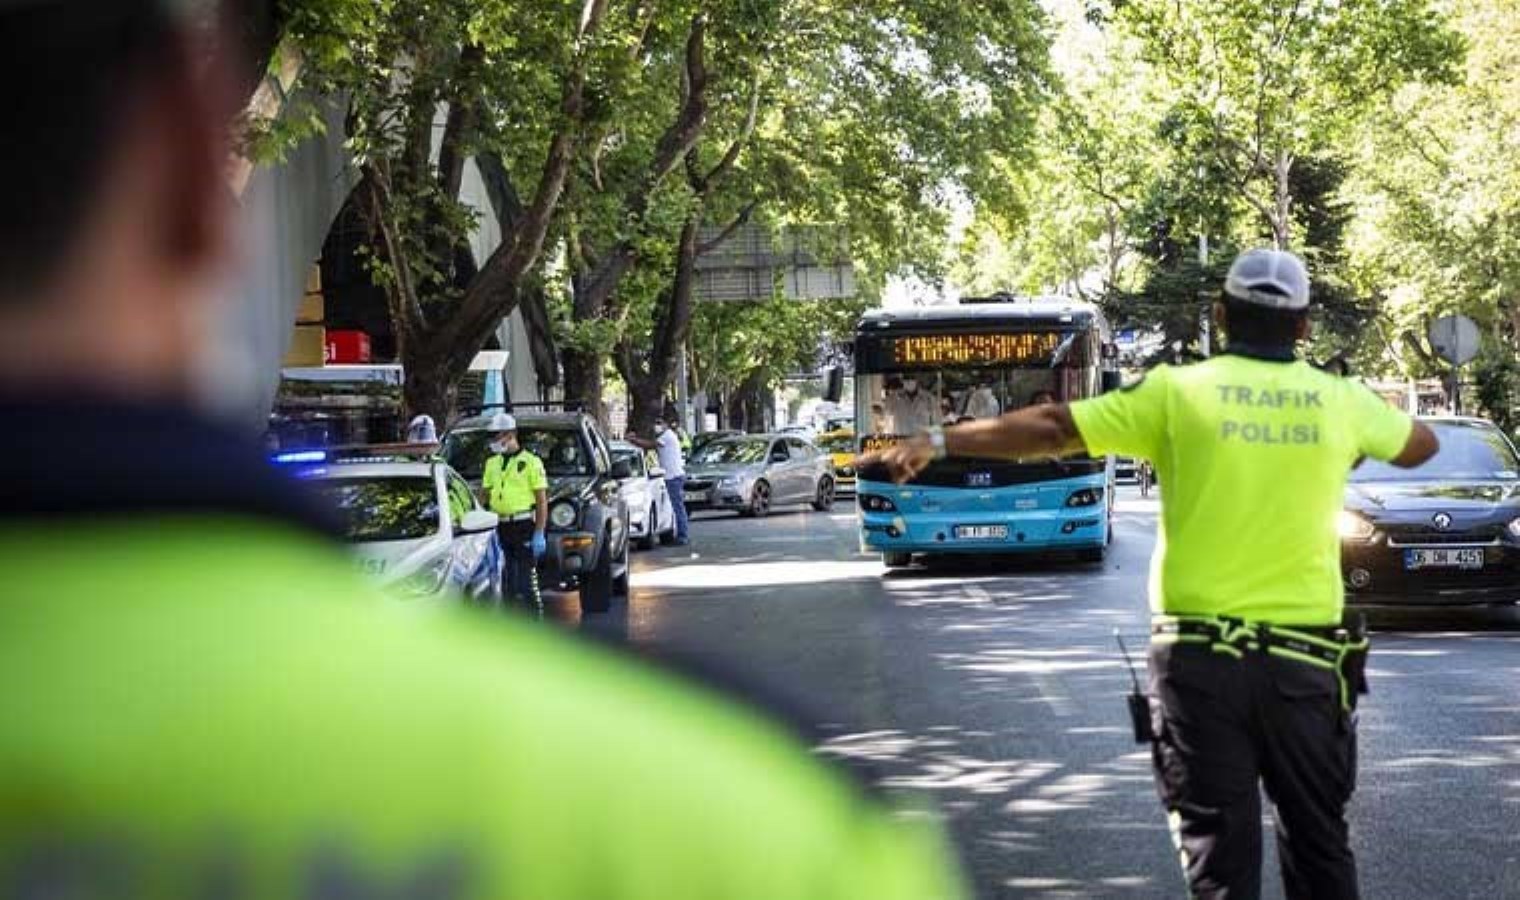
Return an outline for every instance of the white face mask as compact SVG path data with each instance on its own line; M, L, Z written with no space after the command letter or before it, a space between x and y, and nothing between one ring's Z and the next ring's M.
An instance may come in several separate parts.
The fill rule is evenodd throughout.
M905 393L912 394L917 393L918 385L916 380L906 379L902 383L902 388Z
M660 435L664 433L668 428L663 424L659 424L657 423L654 427L654 432L656 435Z

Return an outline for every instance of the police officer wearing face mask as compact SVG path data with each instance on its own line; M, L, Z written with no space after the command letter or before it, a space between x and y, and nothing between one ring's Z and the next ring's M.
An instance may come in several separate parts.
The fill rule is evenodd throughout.
M545 532L548 514L546 471L541 459L519 444L515 417L499 412L491 421L490 429L495 435L490 445L491 457L487 460L482 477L483 500L500 518L498 536L504 556L501 591L504 601L518 600L538 610L542 605L537 576L537 565L547 551Z

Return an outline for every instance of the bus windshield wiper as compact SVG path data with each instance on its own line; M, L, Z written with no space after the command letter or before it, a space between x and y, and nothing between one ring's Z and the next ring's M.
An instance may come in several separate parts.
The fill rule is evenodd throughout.
M1079 336L1077 332L1070 332L1053 352L1050 365L1052 369L1059 367L1070 353L1075 344L1077 337Z

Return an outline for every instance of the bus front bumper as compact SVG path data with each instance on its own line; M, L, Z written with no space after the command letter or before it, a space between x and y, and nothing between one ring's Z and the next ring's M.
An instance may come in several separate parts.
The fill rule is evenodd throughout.
M1107 508L1101 505L1050 510L1024 510L1013 513L918 513L906 516L900 513L863 513L861 525L862 549L867 552L890 553L1011 553L1101 547L1107 542Z

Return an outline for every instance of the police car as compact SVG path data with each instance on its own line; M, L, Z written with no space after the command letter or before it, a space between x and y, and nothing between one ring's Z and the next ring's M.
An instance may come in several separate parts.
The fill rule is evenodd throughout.
M1520 602L1520 456L1502 431L1487 421L1474 418L1424 418L1440 440L1440 451L1423 465L1406 470L1367 459L1351 475L1339 525L1347 603L1356 606L1399 605L1505 605Z
M497 515L482 508L465 480L444 461L428 458L426 449L374 447L290 452L276 455L275 463L287 466L336 512L359 569L405 597L429 597L455 592L474 598L494 596L501 556L496 537Z

